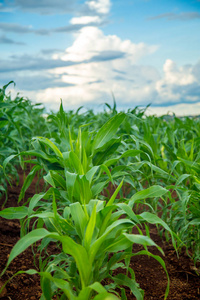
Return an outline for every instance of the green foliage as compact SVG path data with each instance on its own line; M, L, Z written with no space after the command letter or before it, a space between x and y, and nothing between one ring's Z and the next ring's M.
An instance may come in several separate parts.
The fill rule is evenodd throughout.
M31 275L38 273L41 277L41 286L43 293L41 300L50 299L55 295L60 299L89 299L126 299L124 286L128 287L137 299L143 299L144 294L135 280L134 271L128 267L132 256L145 254L151 256L161 264L168 276L164 262L159 256L154 256L150 251L152 245L162 251L150 238L148 224L155 224L160 234L164 234L167 241L171 241L177 253L184 247L195 263L200 260L200 207L199 203L200 179L200 156L199 152L200 130L200 119L196 118L169 116L145 116L145 109L134 108L118 114L115 100L112 108L107 102L103 112L95 114L92 110L83 112L82 107L75 111L65 112L61 101L58 113L51 112L45 116L44 109L26 99L17 96L14 100L4 92L11 82L0 90L0 194L6 194L7 183L17 179L17 169L21 168L30 170L24 181L18 201L21 206L2 210L0 216L9 219L21 219L21 238L11 251L6 268L16 256L37 241L41 241L38 251L45 250L50 242L56 243L60 254L45 259L40 255L39 270L31 270L24 272ZM43 178L46 184L42 192L27 200L26 206L21 204L27 190L36 175ZM133 253L132 249L137 242L145 248L138 253ZM126 274L112 275L118 267L125 268ZM113 283L103 286L102 282L106 279ZM132 234L133 227L137 228L138 234ZM165 294L165 299L169 291L169 282ZM115 291L117 287L121 291L121 295ZM35 224L30 227L33 218ZM146 227L146 235L142 233Z
M16 159L10 163L7 164L6 177L3 171L3 161L10 156L29 149L30 144L30 140L34 135L38 135L40 132L45 130L45 119L43 116L44 108L39 108L37 104L33 104L27 99L17 96L13 101L10 95L6 95L6 89L10 83L15 83L11 81L0 90L0 156L0 199L3 194L7 192L7 182L11 182L18 179L17 172L15 167L19 168L19 164L23 167L23 161Z

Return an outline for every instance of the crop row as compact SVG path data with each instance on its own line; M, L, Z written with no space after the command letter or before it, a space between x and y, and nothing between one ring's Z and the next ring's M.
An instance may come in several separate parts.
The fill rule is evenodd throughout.
M44 114L44 109L32 104L29 100L17 97L13 100L5 92L6 86L0 90L0 106L1 134L0 138L1 148L1 192L6 194L6 185L17 179L17 168L30 169L29 173L25 179L19 198L19 206L15 208L7 208L0 211L0 216L9 219L21 219L21 238L11 251L4 273L13 259L31 245L41 240L37 250L40 255L40 264L38 269L17 272L20 273L37 274L41 276L42 299L51 300L55 294L58 299L83 300L96 299L126 299L125 285L129 288L137 299L143 299L144 294L135 280L134 270L129 267L132 256L144 254L151 256L158 261L168 274L163 260L150 252L150 246L155 246L163 253L150 237L148 224L156 224L159 232L168 241L172 242L177 253L183 246L196 264L199 260L199 238L200 211L199 198L200 182L199 178L200 166L199 142L200 138L200 123L198 118L179 118L167 115L160 117L145 115L145 110L135 109L118 113L115 101L113 108L106 104L103 112L95 114L92 110L81 113L81 108L75 112L65 112L61 103L59 111L55 113ZM33 195L24 206L20 204L35 175L45 180L44 191ZM56 243L59 254L43 258L42 253L51 242ZM134 253L134 244L142 244L145 250ZM126 272L115 274L114 269L123 268ZM165 296L167 297L169 289L169 278ZM114 187L114 193L110 194L110 186ZM143 234L142 228L146 228L146 235ZM105 279L110 282L103 286ZM138 233L133 234L134 227Z

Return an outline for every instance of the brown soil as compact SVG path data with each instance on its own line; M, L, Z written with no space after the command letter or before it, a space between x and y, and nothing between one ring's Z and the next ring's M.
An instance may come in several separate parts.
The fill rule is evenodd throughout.
M200 277L197 275L199 270L194 268L193 263L183 250L178 259L175 251L172 245L162 241L159 236L155 227L151 225L150 230L151 237L164 251L165 255L164 259L170 279L170 291L167 299L172 300L200 299ZM142 255L144 256L136 256L132 258L130 267L134 270L137 281L145 292L144 300L155 300L164 299L164 295L167 284L167 277L165 272L158 262L152 258ZM30 276L22 274L13 278L7 285L6 288L0 296L0 299L5 300L35 300L40 299L41 293L39 277L36 275ZM0 217L0 272L4 269L11 250L14 244L19 240L20 228L20 224L18 220L6 220ZM33 254L31 248L28 248L25 252L18 256L11 264L6 272L0 280L0 286L19 270L27 270L31 268L35 268L33 261ZM18 196L20 192L24 174L20 173L20 184L17 186L9 187L8 194L8 200L5 207L10 207L17 206ZM25 200L32 196L35 192L36 179L28 190L26 194ZM154 247L149 247L149 251L156 255L160 255L160 252ZM135 244L134 249L134 253L144 249L140 246ZM127 289L127 299L136 299ZM51 250L53 254L56 250L55 247L52 245ZM40 181L40 187L42 187L42 183Z

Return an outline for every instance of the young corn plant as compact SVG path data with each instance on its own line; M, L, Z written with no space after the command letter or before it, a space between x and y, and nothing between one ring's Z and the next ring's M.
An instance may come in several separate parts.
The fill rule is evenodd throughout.
M78 201L83 204L87 203L103 190L106 185L108 185L109 181L113 182L110 171L104 163L106 157L108 158L115 154L116 149L119 147L121 141L120 137L116 138L116 133L120 125L124 120L126 116L124 113L120 113L107 121L94 137L94 132L90 132L83 127L79 127L78 136L73 140L70 128L63 127L62 136L62 143L58 144L50 139L43 137L39 137L33 138L33 143L34 150L23 151L19 154L9 156L4 162L4 170L6 170L6 166L14 157L18 156L22 157L27 156L36 158L31 160L25 160L29 163L35 164L25 181L19 197L19 202L24 196L25 192L31 183L36 173L41 170L45 174L44 178L46 182L55 188L58 188L63 197L64 204ZM60 109L60 115L62 112L62 105Z
M169 227L159 218L155 215L147 212L137 215L133 211L133 207L136 200L141 200L147 197L159 197L169 192L165 189L160 187L153 187L145 191L138 192L129 200L115 199L123 183L122 181L108 202L100 200L91 200L86 204L75 202L59 210L57 196L58 198L57 189L53 188L46 192L36 195L30 200L29 207L8 208L0 212L0 216L10 219L16 218L29 220L33 218L36 219L33 230L22 237L17 243L11 251L7 265L3 273L5 273L7 268L14 258L35 242L42 240L39 250L46 248L50 242L57 242L60 253L55 256L49 257L43 261L41 255L40 266L40 270L19 271L16 275L21 273L34 274L38 273L41 277L41 286L43 293L41 299L51 300L54 295L59 299L81 300L98 299L126 299L125 286L129 288L133 294L138 300L142 300L144 293L136 282L134 272L129 266L131 257L137 255L147 255L152 257L162 265L166 272L168 280L165 296L166 300L169 290L169 279L164 261L158 256L152 254L148 249L149 246L156 246L163 255L162 249L152 241L147 231L147 236L143 236L140 226L144 223L160 224L171 234ZM137 253L133 253L134 244L140 244L144 246L144 250ZM113 275L113 272L119 267L124 268L124 274ZM138 234L132 234L133 227L138 228ZM121 290L121 295L115 291L117 287ZM48 199L48 207L47 207L45 199ZM101 285L106 280L107 284Z

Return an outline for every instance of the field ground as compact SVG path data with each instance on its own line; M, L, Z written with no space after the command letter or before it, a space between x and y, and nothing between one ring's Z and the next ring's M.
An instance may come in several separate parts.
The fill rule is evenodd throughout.
M173 247L167 243L163 243L159 236L155 227L150 227L151 238L164 250L165 254L164 260L170 277L170 291L167 299L172 300L200 299L200 278L198 275L198 269L195 269L192 262L183 250L178 260ZM153 300L164 299L164 295L167 284L167 278L165 272L159 264L153 258L149 258L146 256L138 256L131 259L131 266L135 272L137 281L145 292L144 300ZM35 300L40 299L41 291L39 277L36 275L30 276L22 274L12 279L1 296L1 300ZM20 230L20 224L18 220L7 220L0 217L0 272L4 268L10 252L13 246L19 238ZM14 260L1 280L4 281L8 280L14 273L20 270L25 270L30 268L34 268L32 248L29 248ZM17 205L18 196L20 192L24 174L20 173L20 183L17 187L14 183L12 188L8 187L8 200L5 207L13 207ZM35 194L35 182L33 182L25 194L27 199ZM159 251L153 247L149 247L149 250L154 254L160 255ZM49 253L55 253L56 247L52 244L49 249ZM142 246L134 245L134 251L142 250ZM127 290L127 299L135 299Z

